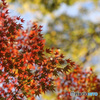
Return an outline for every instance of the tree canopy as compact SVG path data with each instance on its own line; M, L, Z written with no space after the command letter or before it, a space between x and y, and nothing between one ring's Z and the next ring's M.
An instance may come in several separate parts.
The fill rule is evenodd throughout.
M34 100L37 95L39 96L42 92L50 91L54 91L54 79L56 78L55 76L59 75L61 72L62 74L66 67L67 71L68 70L75 65L75 63L71 61L72 62L68 62L69 59L64 59L64 58L63 54L59 54L58 50L53 49L55 48L49 49L50 48L44 49L45 43L44 45L44 40L42 36L41 31L42 26L41 25L39 26L35 23L32 24L32 26L30 26L30 29L23 30L23 27L21 23L25 22L24 21L20 16L11 18L9 15L9 13L7 7L7 2L6 4L5 0L2 0L2 2L0 5L0 51L0 85L1 83L2 87L0 87L0 97L1 99L12 100L21 100L27 98L31 98L31 100ZM16 22L19 21L20 21L20 23ZM61 66L62 64L62 68Z
M59 45L60 40L61 32L52 29L50 35L52 36L48 37L46 33L46 35L44 35L48 41L52 37L52 41L57 41L57 46L54 43L56 42L51 42L52 44L46 44L50 42L47 42L45 44L45 40L43 37L43 34L41 34L42 28L43 26L37 24L37 23L33 22L29 25L27 29L23 28L24 19L19 16L17 16L11 17L9 13L8 6L5 0L1 0L0 5L0 86L0 99L3 100L27 100L27 99L31 100L35 100L37 96L40 96L43 92L44 94L49 91L56 93L56 100L71 100L74 98L70 95L69 95L71 91L80 92L98 92L98 96L79 96L79 98L86 100L86 99L91 100L95 100L93 99L99 100L100 98L100 93L99 95L100 89L100 80L97 76L93 71L91 67L89 71L83 69L83 67L79 67L74 61L70 60L70 58L66 59L66 55L62 54L59 49L54 48L53 46L57 47L61 48L61 44ZM75 29L72 33L67 33L67 37L71 37L70 38L68 42L71 43L67 45L69 52L70 51L75 47L73 47L76 42L75 48L79 49L79 46L84 49L84 40L86 43L94 41L92 42L96 44L97 44L95 48L91 42L92 46L90 44L86 44L86 45L90 45L90 49L86 46L88 49L85 55L89 56L91 52L94 52L94 50L99 48L99 42L92 37L98 38L99 36L98 32L90 32L90 34L87 33L87 31L84 35L83 33L78 31L74 33ZM60 34L60 36L56 36L56 32ZM69 23L68 22L68 27L72 28ZM74 41L73 43L73 39L75 39L79 41ZM77 42L78 43L80 44L77 46ZM53 26L52 22L51 25ZM53 39L54 37L56 40ZM76 33L79 32L79 34ZM71 38L72 41L70 41ZM77 28L79 27L78 25Z

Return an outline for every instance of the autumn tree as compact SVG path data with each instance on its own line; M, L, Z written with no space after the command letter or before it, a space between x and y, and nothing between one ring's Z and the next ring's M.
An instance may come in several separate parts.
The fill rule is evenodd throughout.
M42 29L42 25L38 26L37 23L33 23L26 30L24 30L23 25L24 19L19 16L11 17L10 17L9 13L8 6L5 0L1 0L3 1L0 4L0 100L5 100L3 99L10 100L24 100L26 99L35 100L36 96L40 96L39 95L48 91L52 91L50 92L57 91L55 92L57 95L57 99L64 100L72 100L72 97L65 93L70 93L71 91L80 92L100 92L100 87L99 85L100 81L92 70L91 68L90 71L83 71L82 68L75 64L75 62L74 62L69 59L65 59L65 56L59 52L59 49L51 48L46 48L45 45L45 41L43 38L43 34L41 34ZM99 94L97 97L79 97L81 98L90 100L93 98L97 100L99 100L100 96Z
M63 73L65 66L67 69L67 70L74 66L76 64L73 62L67 62L68 59L64 59L64 58L63 54L60 54L59 51L53 48L48 48L44 49L45 47L44 41L45 43L45 41L42 36L41 32L42 25L38 26L37 23L32 23L32 25L27 29L25 30L24 31L22 23L25 21L20 16L10 17L8 7L7 9L8 6L5 0L2 0L1 4L0 2L0 86L1 84L0 91L0 99L2 100L6 99L7 100L23 100L27 98L34 100L36 96L38 96L42 93L48 91L53 91L55 90L54 79L55 81L57 74L59 77L59 74Z

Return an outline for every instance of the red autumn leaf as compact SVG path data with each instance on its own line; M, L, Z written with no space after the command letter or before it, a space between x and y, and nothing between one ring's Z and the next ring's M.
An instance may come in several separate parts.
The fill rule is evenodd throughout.
M68 62L66 63L70 63L71 60L69 59L65 60Z
M20 17L20 16L15 19L19 20L22 19Z
M21 22L23 23L25 21L22 17Z
M50 49L46 49L46 53L50 53L52 51Z

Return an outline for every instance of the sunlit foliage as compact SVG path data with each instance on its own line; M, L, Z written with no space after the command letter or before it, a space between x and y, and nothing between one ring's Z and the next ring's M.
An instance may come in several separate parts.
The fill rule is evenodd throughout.
M34 100L36 96L39 96L43 91L44 93L47 91L54 91L55 89L54 82L55 76L59 75L59 73L62 73L66 65L70 64L71 65L67 67L66 66L67 70L74 66L76 64L73 62L68 63L66 58L65 60L63 54L60 54L57 50L53 49L55 48L49 49L50 48L44 49L45 45L44 43L45 41L42 36L41 32L42 25L38 26L37 23L33 23L33 25L29 27L31 28L29 29L23 30L23 28L22 24L24 21L20 16L18 17L12 17L12 19L9 15L9 12L7 8L8 4L4 1L6 0L2 0L2 3L0 3L0 83L2 87L0 87L0 99L13 100L22 100L26 98L31 98L29 99ZM61 64L64 68L61 68L57 66L61 66ZM20 23L17 22L20 21Z

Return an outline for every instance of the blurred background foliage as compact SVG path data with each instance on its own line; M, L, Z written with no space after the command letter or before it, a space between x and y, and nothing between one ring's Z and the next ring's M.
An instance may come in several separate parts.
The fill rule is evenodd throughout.
M63 3L68 4L66 5L71 5L75 3L76 2L85 2L90 0L6 0L9 2L16 2L20 3L23 7L26 5L33 4L39 6L39 7L43 13L44 12L47 13L47 12L51 13L51 11L53 11L57 9L58 7L59 9L60 4ZM98 0L92 0L96 6L98 4ZM31 10L32 10L32 9L31 8ZM34 10L34 9L33 8L33 10Z
M85 15L89 15L90 11L95 12L93 11L97 11L100 12L100 0L7 0L7 3L8 1L11 6L11 4L16 5L17 3L17 10L18 12L23 14L27 12L31 12L32 15L35 15L35 13L38 13L38 17L34 18L39 22L40 25L42 23L43 26L47 25L47 27L44 27L46 31L45 32L43 31L44 36L46 40L46 47L55 47L59 49L65 56L66 54L66 58L70 58L76 62L76 63L81 65L82 66L91 66L95 68L93 69L98 68L93 66L98 66L98 65L100 61L100 38L100 19L97 17L95 17L96 22L91 21L89 20L85 20L87 16ZM69 6L70 8L76 5L82 3L87 3L87 6L83 6L77 5L78 10L78 14L76 15L73 14L73 10L69 11L70 12L72 11L72 13L71 15L66 11ZM91 7L90 6L88 2L90 2L93 4L93 8ZM99 74L99 69L95 72ZM48 96L46 100L50 100L48 98ZM59 8L63 7L62 8L62 9ZM31 20L34 21L34 20L35 19ZM65 7L66 5L67 7ZM90 7L90 9L88 8ZM30 17L29 15L28 17ZM53 95L55 95L54 93Z

